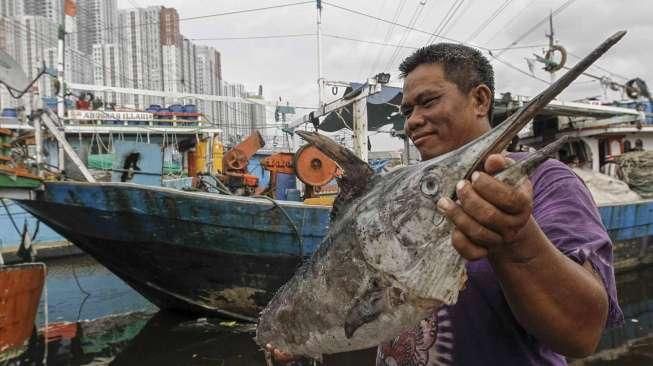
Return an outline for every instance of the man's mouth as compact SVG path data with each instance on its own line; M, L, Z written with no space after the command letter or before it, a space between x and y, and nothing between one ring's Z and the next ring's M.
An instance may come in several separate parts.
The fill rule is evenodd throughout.
M436 132L423 132L425 133L420 133L413 136L413 142L415 146L418 146L424 143L427 139L436 134Z

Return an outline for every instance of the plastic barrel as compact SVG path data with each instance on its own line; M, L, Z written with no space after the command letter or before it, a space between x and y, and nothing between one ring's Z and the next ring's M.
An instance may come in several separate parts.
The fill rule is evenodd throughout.
M186 104L184 107L185 112L188 113L197 113L198 111L197 105L193 104ZM198 117L188 116L187 116L183 118L189 120L194 120Z
M42 100L44 105L48 107L49 109L57 111L57 98L55 97L43 97Z
M168 108L170 112L179 113L185 112L184 111L184 106L180 104L173 104L168 107Z
M17 112L16 108L3 108L1 114L2 117L11 118L17 118Z

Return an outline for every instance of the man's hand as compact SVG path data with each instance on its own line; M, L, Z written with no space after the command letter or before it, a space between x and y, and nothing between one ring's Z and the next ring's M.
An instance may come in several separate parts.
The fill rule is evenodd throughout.
M458 199L456 203L445 197L438 201L438 207L441 212L452 221L455 226L452 236L452 244L459 254L468 260L475 260L489 256L505 259L516 262L528 261L536 255L536 251L526 245L516 245L527 241L521 240L528 236L535 223L531 215L533 206L532 193L532 187L527 177L514 187L501 182L491 176L506 168L509 164L508 159L498 154L487 157L485 164L485 172L474 172L471 181L460 181L455 189Z
M267 344L265 348L271 355L274 361L282 365L291 365L295 362L300 360L302 358L287 353L275 348L271 344Z
M438 201L438 208L455 226L452 236L452 245L465 258L471 261L487 257L499 280L505 297L517 321L530 333L547 345L554 351L570 357L584 357L595 350L606 322L608 310L608 300L606 291L600 279L588 261L580 265L564 255L549 240L532 217L533 204L532 187L529 180L525 179L514 187L498 181L491 176L507 167L509 161L501 155L492 155L485 161L484 172L475 172L470 181L462 181L457 188L458 203L445 198Z

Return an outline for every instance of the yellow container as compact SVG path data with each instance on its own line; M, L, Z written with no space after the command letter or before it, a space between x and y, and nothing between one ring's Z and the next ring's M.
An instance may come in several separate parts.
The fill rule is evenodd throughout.
M332 206L334 201L336 197L335 195L324 195L326 196L322 196L304 199L304 204L313 205Z
M197 142L194 152L189 152L189 175L194 176L199 173L207 173L207 165L209 138L204 138ZM223 145L217 136L213 138L212 165L212 172L215 173L222 172L223 168L222 161L224 153L223 150Z

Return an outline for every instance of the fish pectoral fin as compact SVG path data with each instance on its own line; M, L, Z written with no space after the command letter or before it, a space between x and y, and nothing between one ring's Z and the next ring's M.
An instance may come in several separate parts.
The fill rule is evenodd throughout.
M363 325L373 321L383 312L392 307L403 303L405 299L402 291L397 288L385 288L373 287L356 300L353 306L346 315L344 327L345 335L348 339L352 337L355 331Z
M350 150L338 144L328 137L315 132L301 131L295 131L299 136L308 142L313 145L330 158L336 162L343 171L342 176L337 179L341 192L339 196L340 199L347 199L355 197L364 190L367 185L369 179L374 173L370 165L360 159Z
M541 149L528 154L525 158L513 164L494 176L497 179L503 182L514 186L523 178L529 175L542 163L559 150L564 143L568 140L568 136L563 136Z

